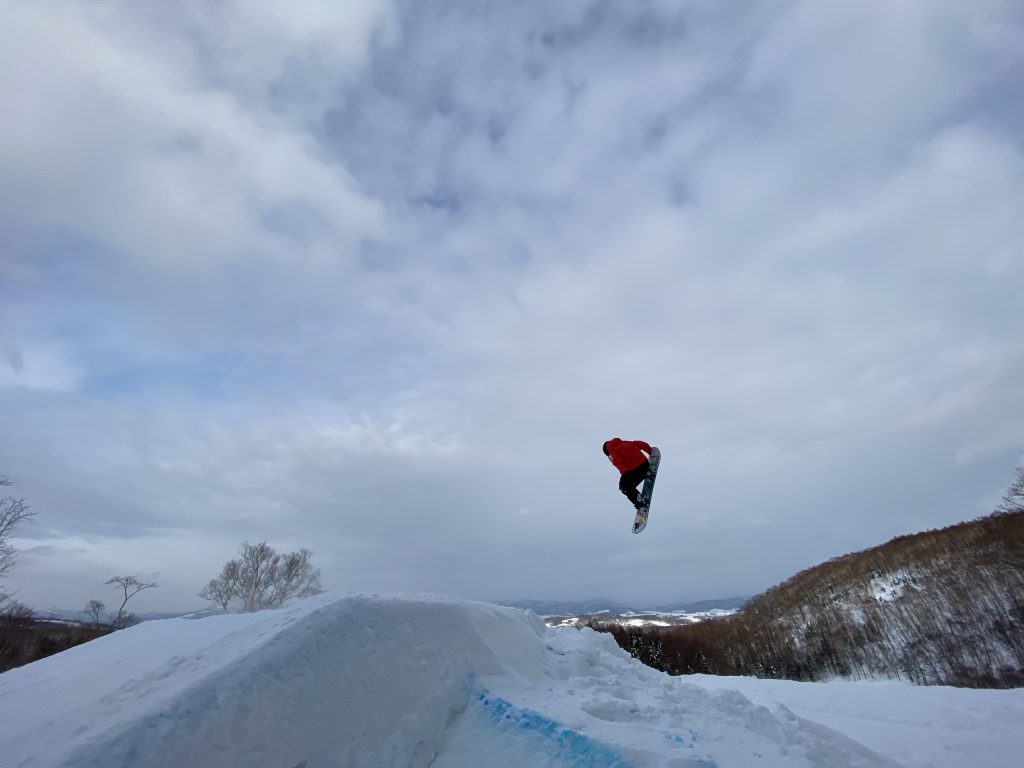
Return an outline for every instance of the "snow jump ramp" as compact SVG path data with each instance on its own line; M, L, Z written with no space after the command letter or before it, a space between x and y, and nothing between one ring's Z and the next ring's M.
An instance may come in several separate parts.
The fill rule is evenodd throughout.
M0 751L4 765L22 768L207 768L320 768L564 766L623 768L627 766L897 766L895 762L826 727L803 719L783 707L757 706L735 690L710 691L647 668L621 651L610 637L587 630L551 629L530 612L460 599L423 595L316 597L273 612L147 622L0 676Z

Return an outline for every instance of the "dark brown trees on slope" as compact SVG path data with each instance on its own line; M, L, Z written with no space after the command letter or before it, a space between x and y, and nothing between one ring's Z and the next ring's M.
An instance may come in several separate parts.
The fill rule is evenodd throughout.
M896 538L881 546L834 559L800 573L754 598L735 616L671 628L614 629L594 623L593 628L613 632L620 646L647 663L674 674L707 673L815 680L836 676L905 678L917 683L989 687L1024 686L1024 470L1017 469L1015 480L995 514L949 527Z

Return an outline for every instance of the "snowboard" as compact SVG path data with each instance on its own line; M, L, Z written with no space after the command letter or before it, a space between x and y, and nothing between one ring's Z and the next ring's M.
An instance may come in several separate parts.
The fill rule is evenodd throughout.
M647 524L652 494L660 463L661 453L657 447L653 447L650 454L648 472L644 480L641 491L638 497L641 505L636 513L633 524L633 534L639 534L644 530Z

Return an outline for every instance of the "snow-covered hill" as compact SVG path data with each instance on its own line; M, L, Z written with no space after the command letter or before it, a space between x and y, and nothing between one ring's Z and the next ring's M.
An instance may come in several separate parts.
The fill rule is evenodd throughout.
M901 677L917 682L992 687L1024 684L1024 512L995 514L935 530L897 537L879 546L838 557L802 572L750 600L743 611L744 632L757 648L740 668L787 667L808 676ZM768 645L781 650L772 657L760 651ZM715 671L731 671L730 667L718 666Z
M583 630L548 628L534 613L434 595L316 597L275 612L147 622L0 676L0 758L5 766L44 767L194 766L292 768L407 766L445 768L522 766L908 766L1015 765L1024 744L1024 691L973 691L882 683L803 684L735 678L672 678L642 665L620 651L610 636Z

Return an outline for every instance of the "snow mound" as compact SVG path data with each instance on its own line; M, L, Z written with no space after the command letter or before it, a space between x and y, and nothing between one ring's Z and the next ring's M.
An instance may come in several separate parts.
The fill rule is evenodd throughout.
M709 690L646 668L621 651L610 636L586 630L552 629L528 611L439 596L391 595L313 598L281 610L252 614L148 622L0 676L0 752L6 765L28 768L161 766L302 768L384 766L451 768L521 766L661 766L673 768L758 764L765 766L893 766L898 764L835 730L799 716L785 706L756 704L736 690Z
M457 600L353 597L338 599L317 598L291 608L249 615L146 623L3 676L0 703L4 741L14 748L14 766L269 766L289 768L296 765L429 766L449 722L471 699L475 674L536 677L542 665L544 623L521 612ZM61 711L56 714L45 705L35 723L24 717L11 729L19 692L41 696L43 686ZM92 685L91 676L102 669L108 684Z

